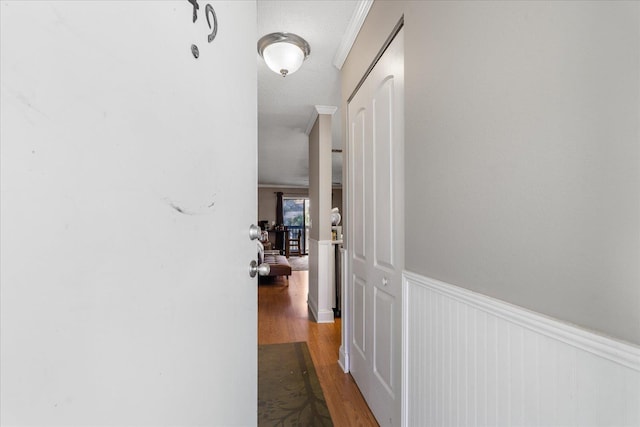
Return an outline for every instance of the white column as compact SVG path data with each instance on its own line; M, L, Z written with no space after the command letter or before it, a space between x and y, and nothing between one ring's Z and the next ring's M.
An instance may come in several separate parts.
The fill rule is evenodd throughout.
M317 322L322 323L330 323L334 322L333 313L333 307L335 303L333 268L334 256L331 238L331 200L332 178L331 161L332 131L331 120L338 107L328 106L316 106L312 120L313 125L309 133L309 186L310 208L309 289L308 302L310 311Z

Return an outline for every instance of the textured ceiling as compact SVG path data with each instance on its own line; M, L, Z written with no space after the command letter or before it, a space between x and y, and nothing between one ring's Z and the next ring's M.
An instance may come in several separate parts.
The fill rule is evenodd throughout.
M276 1L268 0L258 0L258 38L272 32L292 32L302 37L310 44L311 54L297 72L284 78L268 69L261 57L257 55L258 69L258 183L263 185L308 186L308 137L305 132L312 117L315 105L340 107L340 72L332 63L358 2L354 0L331 1L293 0ZM333 149L342 149L341 122L341 112L339 108L333 117ZM333 154L333 184L341 184L342 154Z

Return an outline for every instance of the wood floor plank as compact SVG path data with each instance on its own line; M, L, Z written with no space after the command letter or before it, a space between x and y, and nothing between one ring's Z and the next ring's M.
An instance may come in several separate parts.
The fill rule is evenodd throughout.
M376 421L350 374L343 373L337 362L341 338L341 323L339 318L332 324L319 324L312 321L307 309L308 279L308 271L294 271L288 280L282 277L258 286L258 344L266 344L301 341L307 342L325 398L335 426L378 426Z

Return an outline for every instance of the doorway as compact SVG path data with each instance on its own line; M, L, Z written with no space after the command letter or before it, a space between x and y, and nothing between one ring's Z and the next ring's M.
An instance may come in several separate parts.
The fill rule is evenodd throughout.
M401 20L379 57L348 102L348 159L349 192L348 197L348 278L347 283L349 328L346 339L349 355L349 369L364 397L380 424L397 425L401 424L402 368L401 340L402 336L402 271L404 267L404 109L404 35Z

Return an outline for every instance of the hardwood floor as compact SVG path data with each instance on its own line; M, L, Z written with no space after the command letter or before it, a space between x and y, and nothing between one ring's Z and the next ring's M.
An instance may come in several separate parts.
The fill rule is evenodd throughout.
M271 283L258 285L258 344L265 344L302 341L307 342L324 395L335 426L378 426L376 421L350 374L344 374L337 362L341 338L340 319L332 324L319 324L310 320L307 307L308 271L294 271L290 277L288 287L286 278L277 278Z

